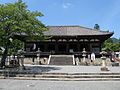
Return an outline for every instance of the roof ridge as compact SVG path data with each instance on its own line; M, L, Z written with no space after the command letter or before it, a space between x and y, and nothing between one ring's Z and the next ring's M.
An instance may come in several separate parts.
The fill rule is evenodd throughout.
M107 29L107 31L94 29L95 28L90 28L82 26L79 27L83 28L88 29L95 31L104 32L109 32Z
M80 25L55 25L55 26L54 25L52 26L52 25L50 26L49 24L47 27L81 27L81 28L85 28L85 29L93 30L93 31L98 31L98 32L109 32L110 33L109 31L104 31L104 30L97 30L98 29L88 28L88 27L80 26ZM112 32L111 33L112 33Z
M51 26L53 25L49 25L46 27L79 27L79 25L55 25Z

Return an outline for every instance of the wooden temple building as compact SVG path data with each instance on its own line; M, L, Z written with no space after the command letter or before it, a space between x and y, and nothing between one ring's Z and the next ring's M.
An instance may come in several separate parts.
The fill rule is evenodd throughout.
M98 29L93 29L80 26L46 26L50 29L48 31L44 31L44 35L48 36L52 36L49 40L45 41L37 42L38 41L34 42L28 41L26 39L25 46L25 51L30 52L34 52L38 50L39 47L40 49L41 53L41 57L43 55L48 55L52 54L59 55L82 55L83 48L85 48L86 52L89 54L94 53L98 56L100 55L101 47L102 43L113 35L113 32L97 30Z

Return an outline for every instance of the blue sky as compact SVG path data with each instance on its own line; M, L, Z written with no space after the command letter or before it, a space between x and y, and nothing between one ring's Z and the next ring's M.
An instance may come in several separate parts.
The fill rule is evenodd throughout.
M113 37L120 38L120 4L120 0L23 0L23 2L24 2L28 5L28 9L33 10L31 11L36 11L36 10L44 14L44 16L40 18L39 19L46 25L78 25L86 27L93 28L95 24L99 24L101 30L108 30L115 33ZM0 4L8 3L12 3L18 0L0 0Z

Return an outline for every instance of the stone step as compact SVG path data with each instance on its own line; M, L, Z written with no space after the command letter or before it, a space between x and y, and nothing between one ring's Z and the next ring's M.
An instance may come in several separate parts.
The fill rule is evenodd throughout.
M120 75L120 73L39 73L37 74L44 75Z
M72 57L74 55L53 55L50 57Z
M82 75L78 74L80 75L73 75L67 74L69 75L59 74L21 74L7 73L3 73L1 74L0 75L0 76L4 76L8 77L6 76L11 77L33 77L46 78L120 78L120 75L114 75L116 74L112 75L113 74L107 75L94 75L96 74L91 75L93 74L89 75L80 74Z
M31 77L44 78L120 78L120 75L14 75L17 77Z
M120 73L43 73L31 74L27 74L23 73L25 74L21 73L23 74L17 73L18 74L14 73L10 72L12 73L0 73L0 78L9 79L23 79L28 80L26 79L31 80L56 80L61 81L59 80L70 81L120 81Z
M114 73L106 72L102 73L104 72L100 73L91 73L93 72L89 73L85 72L81 73L67 73L55 72L57 73L51 72L31 72L33 71L29 72L30 71L26 72L28 71L23 72L25 71L4 71L0 70L0 75L5 74L23 74L30 75L28 74L33 75L120 75L120 73Z
M0 79L11 79L24 80L46 80L49 81L47 80L56 81L120 81L120 78L43 78L29 77L0 77Z
M73 65L73 56L71 55L51 55L49 65Z

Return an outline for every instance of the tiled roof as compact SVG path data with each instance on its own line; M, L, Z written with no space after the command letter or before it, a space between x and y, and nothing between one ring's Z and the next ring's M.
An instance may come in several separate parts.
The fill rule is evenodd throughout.
M44 32L45 35L50 36L83 36L98 35L110 35L108 34L112 35L114 33L112 32L104 31L93 29L80 26L46 26L50 29L49 30Z

